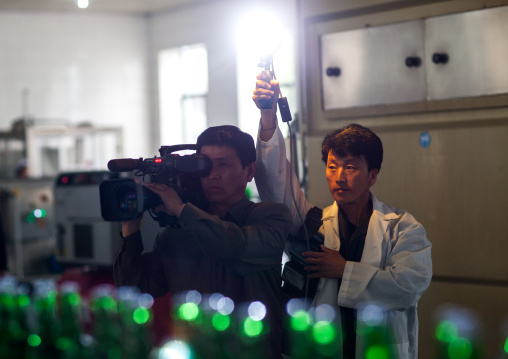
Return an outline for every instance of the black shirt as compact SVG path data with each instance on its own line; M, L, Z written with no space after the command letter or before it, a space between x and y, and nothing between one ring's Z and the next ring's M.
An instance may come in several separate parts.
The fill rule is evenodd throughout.
M368 226L372 212L372 203L370 203L370 209L368 214L362 221L358 227L349 222L345 214L340 207L338 216L339 224L340 246L339 253L343 256L346 261L360 262L363 253ZM354 308L340 307L341 320L343 336L343 355L344 359L355 359L356 330L355 326L356 320L356 311ZM338 284L339 291L343 279L339 277Z

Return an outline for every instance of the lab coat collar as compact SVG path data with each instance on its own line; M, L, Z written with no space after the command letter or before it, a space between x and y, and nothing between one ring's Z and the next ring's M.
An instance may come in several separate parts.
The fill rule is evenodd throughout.
M371 193L370 194L373 206L373 212L369 222L368 230L366 236L364 249L361 262L370 264L379 267L381 260L381 255L382 243L384 239L388 234L388 230L390 221L399 219L399 215L394 212L392 208L381 202ZM332 205L324 209L322 219L324 224L325 223L331 224L337 238L339 238L339 234L338 213L339 209L337 204L335 201Z

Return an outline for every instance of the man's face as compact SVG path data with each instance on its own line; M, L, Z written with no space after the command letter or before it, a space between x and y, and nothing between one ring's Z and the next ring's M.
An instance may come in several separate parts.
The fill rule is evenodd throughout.
M222 146L206 145L201 148L200 153L209 157L213 164L212 169L208 175L201 178L201 184L206 197L212 207L215 205L230 206L239 201L245 194L245 190L247 183L251 181L254 175L255 169L255 162L243 168L240 159L235 151L232 147Z
M363 205L369 198L370 187L374 184L377 178L378 170L376 169L369 171L367 161L364 156L358 157L354 157L349 155L342 157L335 156L331 150L328 154L327 162L326 175L330 191L334 199L338 205L346 206Z

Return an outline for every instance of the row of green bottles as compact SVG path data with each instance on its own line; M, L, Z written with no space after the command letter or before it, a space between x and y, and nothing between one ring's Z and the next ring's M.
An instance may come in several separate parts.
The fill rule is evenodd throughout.
M170 350L179 350L178 357L198 359L231 359L235 358L254 359L270 357L269 336L269 326L266 319L266 308L262 302L242 303L235 303L229 298L217 293L209 295L202 295L196 291L190 291L174 296L174 308L173 317L175 321L174 339L160 349L158 358L172 358L164 353Z
M325 304L309 308L307 303L299 299L291 299L287 305L287 314L285 324L285 328L287 335L289 356L293 359L299 359L314 358L319 359L342 358L343 337L339 319L340 312L330 305ZM356 352L361 352L361 356L366 359L397 359L397 355L394 351L392 333L386 325L386 313L379 307L375 305L367 305L357 310L356 331Z
M38 280L31 285L27 283L20 283L13 277L0 278L0 359L94 359L99 358L116 359L138 359L148 358L152 349L149 328L153 315L150 309L154 300L149 294L142 294L135 288L115 288L111 286L100 286L94 291L89 303L84 303L79 293L79 288L76 283L69 282L63 283L57 292L55 280Z

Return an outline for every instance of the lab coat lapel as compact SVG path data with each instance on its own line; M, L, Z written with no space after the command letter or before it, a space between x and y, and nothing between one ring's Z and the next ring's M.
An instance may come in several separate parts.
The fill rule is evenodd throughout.
M371 196L373 204L373 212L370 220L367 233L365 240L364 250L362 256L361 262L364 263L379 267L382 259L382 244L384 239L389 240L389 224L391 219L397 218L396 214L392 212L386 213L386 209L382 207L382 203L377 200L375 196L371 192Z
M322 218L323 224L325 243L324 243L327 248L333 249L338 251L340 248L340 244L338 222L338 205L334 202L331 206L327 207L323 210L323 214Z

